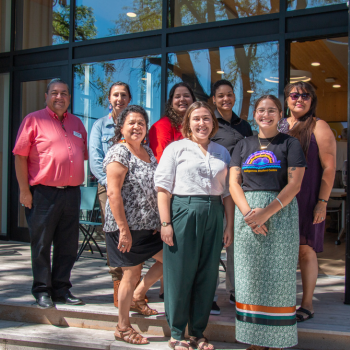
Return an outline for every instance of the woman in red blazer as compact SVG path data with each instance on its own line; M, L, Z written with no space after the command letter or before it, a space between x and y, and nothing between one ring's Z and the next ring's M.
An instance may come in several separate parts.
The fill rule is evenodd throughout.
M171 142L179 140L183 138L181 131L181 126L184 115L191 104L196 101L193 91L187 83L181 82L182 83L175 84L170 91L169 98L166 104L165 111L165 116L163 117L152 126L149 131L149 145L152 150L159 164L159 162L164 150Z

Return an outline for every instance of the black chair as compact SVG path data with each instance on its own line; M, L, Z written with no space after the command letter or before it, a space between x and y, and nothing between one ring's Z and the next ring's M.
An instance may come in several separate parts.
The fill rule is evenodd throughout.
M96 208L95 206L97 191L97 187L81 187L81 203L80 207L81 213L81 220L79 220L79 230L84 234L84 239L80 248L77 256L76 261L78 260L88 244L93 255L93 250L91 246L90 241L94 243L99 252L102 258L104 256L101 250L93 236L98 226L102 226L102 224L99 220L99 208Z

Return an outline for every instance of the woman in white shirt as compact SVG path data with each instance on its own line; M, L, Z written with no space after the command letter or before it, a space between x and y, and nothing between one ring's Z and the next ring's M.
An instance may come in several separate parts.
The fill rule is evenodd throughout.
M167 318L171 331L170 347L176 350L190 349L189 345L184 339L184 334L187 323L191 346L205 350L213 350L214 348L203 335L208 322L218 274L218 267L223 237L226 248L233 242L233 226L234 204L228 189L228 167L230 156L226 148L209 140L217 131L218 123L214 114L209 105L204 102L195 102L188 109L183 120L182 131L185 139L171 143L165 150L155 173L155 185L158 192L158 205L162 224L161 237L164 242L163 253L163 265L165 308ZM224 211L226 211L227 227L223 231L223 221Z

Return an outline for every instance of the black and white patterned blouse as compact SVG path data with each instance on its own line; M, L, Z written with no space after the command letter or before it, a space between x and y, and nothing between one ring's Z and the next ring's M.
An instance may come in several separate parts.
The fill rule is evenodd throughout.
M147 146L143 146L150 156L151 163L147 163L132 154L128 148L122 144L116 144L109 149L103 161L103 169L106 173L106 168L109 163L118 162L128 168L121 191L126 217L130 230L151 230L160 228L160 221L157 203L157 193L154 186L154 174L157 167L157 162L151 149ZM112 212L109 203L109 199L107 199L106 206L104 232L113 232L119 229Z

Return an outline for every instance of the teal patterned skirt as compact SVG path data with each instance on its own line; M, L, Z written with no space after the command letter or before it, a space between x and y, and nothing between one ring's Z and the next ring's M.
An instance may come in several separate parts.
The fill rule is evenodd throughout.
M266 236L255 234L245 222L242 214L236 205L235 211L234 246L235 286L236 308L236 339L240 342L260 346L278 348L291 347L297 345L296 304L296 274L299 246L299 231L298 206L295 197L291 203L279 211L266 222L268 232ZM279 192L265 191L245 192L246 198L251 208L264 208L276 198Z

